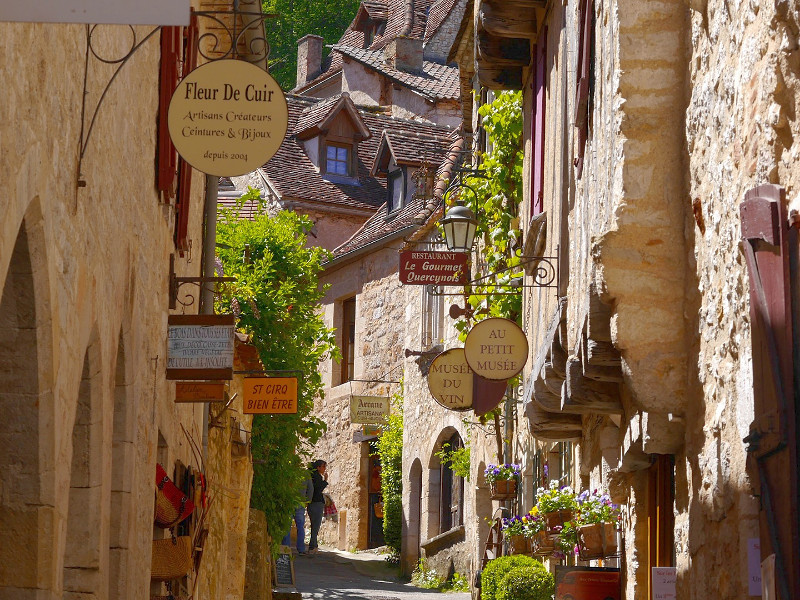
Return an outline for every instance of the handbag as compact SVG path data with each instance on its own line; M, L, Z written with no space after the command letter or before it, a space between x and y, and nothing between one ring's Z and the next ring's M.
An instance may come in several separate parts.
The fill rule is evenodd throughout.
M167 581L181 578L188 575L192 571L193 561L192 553L193 547L192 538L188 536L180 536L153 540L152 547L151 570L151 581Z
M154 520L156 525L165 528L171 528L184 519L191 515L194 509L194 503L168 477L162 465L156 464L156 484L157 488L156 495Z

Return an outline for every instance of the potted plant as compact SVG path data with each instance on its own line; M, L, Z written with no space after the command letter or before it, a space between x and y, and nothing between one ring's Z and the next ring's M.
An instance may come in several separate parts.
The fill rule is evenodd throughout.
M536 503L539 513L544 517L549 535L557 535L556 527L562 527L573 520L578 507L574 491L568 486L559 487L557 481L551 481L548 489L539 487L536 494Z
M553 539L547 535L546 524L544 517L538 511L538 507L534 506L523 519L525 522L525 533L529 543L529 551L533 554L539 556L549 556L555 549L555 545Z
M620 511L618 506L612 503L608 494L599 494L596 489L592 494L587 490L580 494L577 499L579 509L576 521L577 529L577 540L579 552L582 559L587 560L607 557L617 553L617 533L620 516Z
M502 531L509 544L509 554L515 555L518 554L526 554L528 551L528 539L526 535L526 526L525 517L516 516L509 518L504 518L502 522Z
M497 500L504 500L513 499L516 495L517 484L521 471L521 466L514 464L497 465L489 464L484 471L485 479L489 483L491 492L491 498Z

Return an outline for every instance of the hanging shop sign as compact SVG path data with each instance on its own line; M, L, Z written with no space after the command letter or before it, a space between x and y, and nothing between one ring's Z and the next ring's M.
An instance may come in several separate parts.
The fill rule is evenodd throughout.
M232 380L234 347L235 319L234 315L169 315L168 323L167 379L202 380Z
M279 85L266 71L249 62L229 59L210 62L190 72L181 82L173 94L168 111L168 126L171 139L178 153L194 168L209 175L222 176L236 176L249 173L264 165L277 151L287 131L288 111L285 97Z
M467 265L468 253L458 252L409 251L400 252L400 282L409 285L448 285L452 286L463 285L468 282L467 271Z
M353 395L351 399L350 407L351 423L356 424L382 424L390 413L390 402L388 397L374 396L357 396Z
M219 402L224 400L225 382L208 382L180 381L176 383L176 394L175 403L206 402Z
M495 381L509 379L521 372L528 358L529 347L525 333L516 323L508 319L493 317L484 320L476 324L467 335L464 346L466 361L475 373L484 378Z
M616 568L569 566L556 565L555 578L555 598L571 598L575 600L621 600L620 570Z
M114 24L127 25L190 25L190 0L137 0L133 3L129 0L37 0L33 2L22 2L16 1L0 2L0 21L47 23Z
M298 409L298 390L297 377L249 377L244 379L243 396L244 414L296 414Z
M464 348L454 348L445 351L436 356L429 367L428 378L428 386L431 394L438 404L450 410L459 411L470 410L473 405L473 372L465 358Z

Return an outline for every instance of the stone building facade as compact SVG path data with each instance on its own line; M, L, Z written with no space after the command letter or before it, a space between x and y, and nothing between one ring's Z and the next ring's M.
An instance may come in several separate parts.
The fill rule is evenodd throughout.
M88 49L86 25L1 23L4 50L0 68L6 87L0 115L0 164L7 175L0 211L0 402L7 417L0 438L0 599L146 598L164 588L150 581L152 541L166 533L153 525L155 464L162 463L170 476L199 466L181 425L201 444L204 405L175 403L175 384L166 379L167 318L170 313L170 255L177 276L199 276L204 177L183 165L166 183L158 178L165 156L159 156L159 113L166 110L158 91L164 56L161 32L155 31L120 69L97 111L89 136L89 123L116 66L100 62ZM92 49L103 59L126 53L132 34L141 42L153 27L99 26L91 34ZM182 31L164 26L163 34L180 36Z
M797 525L797 446L791 393L785 397L783 444L773 457L787 467L788 479L755 469L759 437L767 430L755 407L764 406L760 381L770 361L761 347L771 335L752 319L761 310L746 249L754 233L748 221L746 194L760 184L774 184L751 195L775 198L771 214L784 215L794 208L798 175L795 107L798 97L798 8L782 2L738 5L732 12L723 2L650 2L618 0L611 2L538 3L534 20L515 32L497 30L481 35L470 24L460 40L473 36L473 44L460 44L462 73L472 66L483 86L523 89L526 174L522 207L526 255L558 257L558 288L526 291L523 323L531 348L522 407L517 418L514 456L524 463L526 476L521 502L528 509L545 461L549 476L585 489L607 489L623 507L623 598L645 598L652 594L651 566L677 567L677 597L742 598L749 594L748 546L758 540L763 560L776 553L775 584L780 598L796 597ZM490 39L528 40L530 54L492 61ZM474 2L475 23L485 25L503 8L495 1ZM771 515L783 515L788 531L772 531ZM785 218L773 226L791 239L791 224ZM797 358L779 350L780 359L796 367Z

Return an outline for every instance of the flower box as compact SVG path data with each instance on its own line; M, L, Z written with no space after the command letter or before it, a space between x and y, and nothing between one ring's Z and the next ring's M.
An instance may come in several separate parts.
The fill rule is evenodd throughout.
M558 510L543 514L546 522L547 533L551 536L557 536L565 524L574 520L574 510Z
M586 525L578 526L578 541L579 555L582 560L589 560L609 557L617 554L618 549L617 538L617 531L615 523L603 522Z
M547 535L546 531L543 530L538 532L531 538L529 540L531 548L530 549L531 553L538 556L550 556L555 550L555 543L553 539Z
M517 482L515 478L510 480L497 480L490 482L491 499L495 500L507 500L515 498L517 494Z
M515 555L518 554L528 554L528 539L523 535L513 535L509 537L509 554Z

